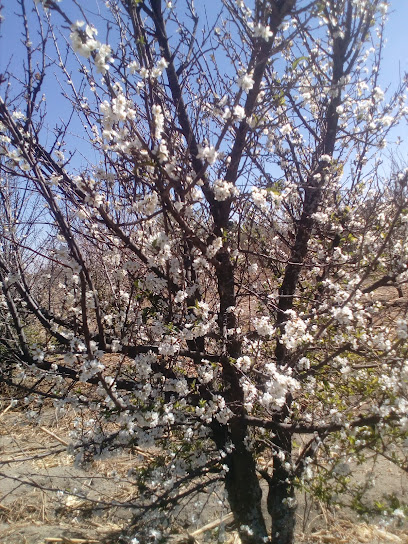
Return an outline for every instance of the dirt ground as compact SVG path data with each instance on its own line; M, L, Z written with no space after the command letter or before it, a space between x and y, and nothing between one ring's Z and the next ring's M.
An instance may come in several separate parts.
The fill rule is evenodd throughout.
M152 453L141 451L94 462L85 468L74 465L74 457L66 453L75 414L69 411L60 419L52 409L44 410L40 420L34 423L20 411L2 402L0 406L0 544L83 544L116 543L119 537L111 536L128 524L133 510L127 506L136 500L136 487L130 475L133 467L138 466ZM299 504L297 544L336 543L342 544L367 543L385 543L408 544L408 527L404 520L375 520L371 523L363 523L342 510L334 514L317 503L306 502L300 495ZM226 502L222 500L222 493L218 487L203 502L206 506L198 512L197 504L188 504L180 515L180 523L173 542L186 542L187 530L196 542L223 542L238 544L239 539L232 526ZM371 493L379 497L385 493L395 493L408 503L408 478L387 461L376 467L376 484ZM356 477L363 477L365 468ZM226 516L224 523L219 522Z

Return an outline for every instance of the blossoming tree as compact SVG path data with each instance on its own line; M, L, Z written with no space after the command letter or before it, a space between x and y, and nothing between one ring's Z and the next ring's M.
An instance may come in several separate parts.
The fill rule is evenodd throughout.
M407 214L407 169L381 167L381 151L395 126L406 116L405 82L386 94L380 87L379 76L387 2L378 0L223 0L201 8L189 0L110 0L89 11L75 1L18 1L26 57L23 76L14 74L12 62L2 76L0 107L1 229L0 276L2 293L0 310L1 380L24 395L50 397L61 409L68 403L85 408L92 419L73 439L78 458L130 447L159 447L162 453L140 475L140 508L170 507L183 497L222 480L243 543L293 543L297 484L316 491L317 482L333 479L338 488L349 474L341 452L361 456L366 449L387 456L387 443L403 444L408 432L407 320L403 305L390 310L379 294L384 286L402 300L408 277ZM268 527L261 505L263 480L268 489L266 502L273 526ZM395 454L392 459L407 470L407 459Z

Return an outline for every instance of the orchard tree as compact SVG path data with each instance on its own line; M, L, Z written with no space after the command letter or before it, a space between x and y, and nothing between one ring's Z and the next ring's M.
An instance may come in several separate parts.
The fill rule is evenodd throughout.
M327 498L348 486L348 458L364 459L365 451L387 456L408 471L407 459L386 447L405 443L408 436L407 307L389 308L388 300L402 297L408 278L408 171L402 167L388 168L381 151L407 113L404 80L393 89L381 89L379 77L388 2L377 0L229 0L194 5L193 0L112 0L96 2L17 0L16 6L25 54L23 63L12 57L2 75L0 107L1 224L0 281L1 381L29 400L48 397L62 410L68 403L89 417L74 435L72 449L79 460L127 448L159 448L155 460L138 472L140 512L153 513L145 535L134 520L133 541L148 542L148 530L164 530L153 515L160 507L168 511L184 497L223 481L242 543L292 544L296 513L295 487L300 485ZM264 485L272 527L268 527L260 502Z

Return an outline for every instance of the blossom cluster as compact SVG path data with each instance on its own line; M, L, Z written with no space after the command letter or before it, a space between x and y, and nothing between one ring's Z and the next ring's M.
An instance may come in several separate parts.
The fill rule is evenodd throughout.
M111 47L107 44L103 44L94 38L98 33L95 27L89 25L82 21L77 21L71 28L71 32L70 37L73 49L75 52L88 59L93 53L93 57L98 73L105 74L109 69L109 64L113 61Z

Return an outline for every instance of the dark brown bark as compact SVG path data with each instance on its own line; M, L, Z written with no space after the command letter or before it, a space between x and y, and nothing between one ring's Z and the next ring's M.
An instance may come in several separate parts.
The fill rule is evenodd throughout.
M228 406L232 409L237 418L230 422L228 430L222 426L214 429L214 437L219 448L224 448L228 442L232 443L233 449L225 459L228 471L225 477L225 483L229 501L243 544L258 544L269 541L264 517L261 506L262 493L256 470L256 462L253 454L247 447L248 431L243 419L246 413L244 407L244 395L239 382L239 376L235 366L230 362L236 360L241 354L241 342L234 330L237 325L235 312L227 309L236 306L235 285L235 271L227 244L216 255L219 264L216 271L220 306L218 323L223 343L223 352L222 363L224 387L224 396ZM254 88L249 92L245 107L248 116L253 110L270 54L273 48L273 41L260 43L255 49L250 64L254 71ZM246 120L240 124L230 156L231 161L224 178L235 185L237 179L239 167L245 147L248 128ZM212 202L212 213L214 221L214 233L223 237L228 233L231 205L229 200L221 202ZM269 22L274 32L279 26L287 14L291 12L295 4L295 0L285 0L271 3Z
M258 544L269 541L264 517L261 506L262 492L256 471L256 466L253 454L246 448L245 441L247 430L245 424L240 420L228 426L213 423L213 435L218 449L233 448L225 457L225 464L228 470L225 476L225 484L228 496L228 500L236 522L241 540L243 544Z
M225 476L225 484L231 509L238 527L239 534L243 544L258 544L262 542L266 542L268 538L266 526L261 506L262 493L256 470L256 463L252 452L247 449L246 442L248 430L243 420L245 413L244 406L244 395L239 382L239 375L233 362L241 355L241 342L235 333L231 335L227 333L237 326L235 312L226 310L231 306L235 306L234 268L227 249L222 249L217 256L219 263L217 270L218 289L220 302L219 321L219 326L224 345L221 361L223 371L224 397L227 404L237 417L228 426L215 423L213 427L214 439L219 449L226 451L225 464L228 470Z
M295 522L294 493L293 476L287 467L286 463L291 461L292 445L292 437L291 433L281 431L274 438L275 453L284 453L285 459L275 455L273 463L273 473L268 482L269 489L267 499L267 505L268 511L272 519L272 544L292 544L294 536Z

